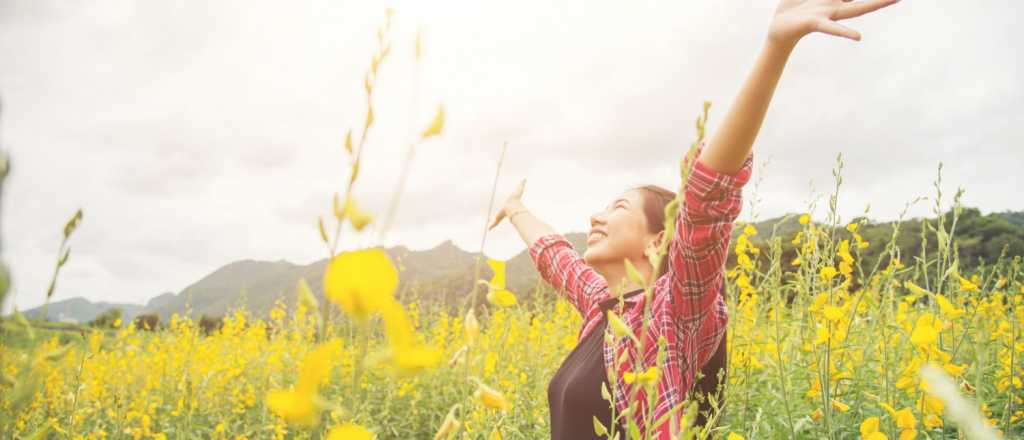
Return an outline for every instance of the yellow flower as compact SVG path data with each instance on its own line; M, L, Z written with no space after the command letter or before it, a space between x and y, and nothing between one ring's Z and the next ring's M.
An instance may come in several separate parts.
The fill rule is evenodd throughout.
M313 426L318 423L321 406L319 402L319 388L328 380L332 367L332 361L340 353L341 343L337 340L333 340L318 347L304 359L299 372L299 377L294 388L290 390L275 389L268 392L266 399L267 406L277 415L290 423L307 426Z
M954 306L944 295L939 294L934 296L938 304L943 315L950 319L955 319L961 316L965 313L963 309L959 309Z
M802 264L802 260L800 256L798 256L792 260L791 263L792 266L799 266Z
M392 348L393 364L401 372L407 374L412 374L428 368L434 368L439 362L442 355L441 350L434 347L418 345L406 345Z
M727 440L745 440L745 438L741 435L737 434L733 432L730 432L727 436Z
M810 415L811 419L815 421L819 420L823 415L822 409L818 408L813 411Z
M957 275L960 283L961 290L970 292L971 291L976 291L980 288L971 280L966 279L959 275Z
M752 236L757 235L758 231L757 230L753 225L754 224L747 224L742 233L748 236Z
M808 224L810 219L808 214L804 214L799 217L799 224L803 225L807 225Z
M371 215L361 210L356 203L353 197L351 195L347 198L343 213L343 214L357 231L362 231L373 219Z
M487 296L487 300L492 304L504 307L508 307L516 304L516 298L513 292L506 289L505 274L505 269L506 263L500 260L488 259L487 263L492 269L494 274L490 282L486 282L489 288Z
M479 387L474 394L476 398L480 399L483 404L488 407L494 409L506 410L510 408L511 404L506 399L503 394L485 385L478 379L474 377L473 379Z
M326 296L355 318L364 321L381 308L392 296L398 285L398 274L384 250L374 248L345 252L333 258L326 269L323 283Z
M830 305L826 305L824 308L824 316L830 321L834 322L838 322L842 318L843 314L843 308Z
M509 307L515 305L517 302L515 295L511 291L504 289L499 289L497 290L492 290L488 292L487 297L488 301L492 304L504 307Z
M490 282L490 286L495 289L505 289L505 271L506 263L503 261L488 258L487 264L492 268L494 274Z
M847 230L852 233L857 231L858 227L858 224L856 223L851 223L846 226L846 228Z
M963 374L964 370L967 368L967 364L958 365L952 364L947 364L943 367L945 371L952 376L957 377Z
M314 393L318 392L319 388L328 381L333 366L332 362L341 351L341 342L338 340L332 340L319 346L311 353L306 356L300 368L300 375L296 385L296 390L301 393Z
M919 317L911 334L911 342L920 349L925 350L931 346L937 339L942 326L941 322L928 312Z
M896 411L895 420L897 427L898 427L904 430L910 430L915 429L916 425L916 419L912 412L910 408L904 408Z
M838 271L834 267L830 266L825 266L820 271L820 275L823 280L827 282L831 281L838 273Z
M375 438L374 434L361 426L353 424L347 424L332 428L326 435L326 440L371 440Z
M900 432L899 440L914 440L916 437L917 432L916 429L905 429Z
M635 382L639 382L644 385L649 386L658 382L659 374L657 368L653 366L638 374L632 371L624 373L623 378L627 384L631 384Z
M841 412L846 412L850 409L849 405L839 401L840 400L833 399L832 402L832 407L838 411Z
M875 438L873 434L879 433L880 421L878 417L869 417L863 421L860 426L860 432L864 440Z
M820 345L824 343L828 342L830 334L828 329L824 326L819 326L816 330L816 338L813 345Z
M313 426L317 424L319 412L318 408L314 400L314 396L305 393L301 393L294 390L271 390L266 397L266 404L273 413L290 423L306 426Z

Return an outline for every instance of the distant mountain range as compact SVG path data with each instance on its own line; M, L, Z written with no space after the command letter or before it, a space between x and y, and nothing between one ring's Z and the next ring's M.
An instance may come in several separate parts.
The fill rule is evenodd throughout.
M324 259L307 265L298 265L281 260L275 262L248 260L237 261L223 266L177 293L165 293L153 298L143 305L94 302L78 297L51 303L47 311L47 320L88 322L104 311L114 307L121 308L126 320L143 313L156 313L165 321L172 313L187 314L197 319L200 315L221 316L236 306L244 306L258 316L264 316L280 298L289 307L294 305L296 284L303 277L322 302L322 276L328 260ZM462 250L448 240L431 249L416 252L400 246L384 249L400 271L400 282L397 295L402 299L445 304L455 306L466 300L473 287L476 253ZM1024 211L981 215L977 209L966 208L956 230L963 267L973 266L979 258L992 263L1004 246L1009 246L1010 255L1024 255ZM526 249L506 262L507 284L523 301L529 301L540 280ZM766 239L774 228L781 237L791 238L801 227L794 216L775 218L755 223L760 232L754 242ZM868 261L881 249L891 232L894 223L872 223L859 230L872 245L866 252ZM920 219L904 222L899 243L904 255L918 255ZM586 248L585 232L564 234L581 254ZM490 279L491 273L484 256L480 260L479 279ZM23 312L30 318L41 319L43 313L42 306ZM788 262L793 251L788 239L783 241L783 258ZM480 289L479 300L483 300L484 289ZM741 228L734 228L735 236Z
M302 277L322 302L322 277L328 261L323 259L307 265L297 265L283 260L275 261L240 260L223 266L177 293L165 293L153 298L144 305L100 302L95 303L80 297L50 303L47 309L47 320L88 322L109 308L121 308L127 321L140 314L156 313L164 320L176 313L198 317L202 315L221 316L236 306L244 305L257 316L265 315L279 298L290 307L294 305L296 285ZM477 253L464 251L448 240L433 248L421 251L412 251L403 245L384 249L400 271L400 282L397 295L402 298L414 297L426 301L440 301L447 304L460 304L472 290ZM524 300L530 295L539 278L527 249L506 262L507 286ZM565 236L581 253L585 246L585 233L570 233ZM484 255L480 260L479 279L489 279L492 274ZM29 318L42 319L43 310L42 306L22 312ZM484 288L479 291L482 301Z

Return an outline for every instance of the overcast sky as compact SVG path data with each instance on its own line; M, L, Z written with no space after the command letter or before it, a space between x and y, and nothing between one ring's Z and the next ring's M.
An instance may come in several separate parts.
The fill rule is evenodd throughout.
M14 272L14 303L23 309L42 303L65 221L79 206L86 212L53 300L82 296L95 300L142 303L163 291L178 291L221 266L239 259L284 260L304 264L325 256L316 231L316 216L329 214L331 196L348 178L343 133L361 127L365 112L363 81L388 4L366 1L268 2L249 0L208 2L0 0L0 143L14 163L3 194L3 258ZM410 130L423 130L442 101L448 110L444 135L420 145L395 224L384 244L426 249L450 239L467 251L478 248L501 144L509 144L498 188L498 202L526 177L525 204L560 232L589 229L589 216L629 187L648 183L677 188L677 162L694 137L693 121L705 99L712 102L709 129L714 131L755 59L777 1L570 2L532 1L506 2L395 2L390 56L379 69L376 125L371 129L356 194L369 211L382 215L395 187ZM988 212L1021 209L1024 103L1020 23L1024 6L1014 1L907 0L869 16L843 21L863 34L860 42L815 33L800 42L787 66L755 146L755 175L744 195L761 198L754 210L747 206L740 220L806 210L809 200L832 189L832 168L840 151L845 161L840 213L847 219L870 208L871 218L891 220L916 196L931 196L938 163L944 163L945 204L958 185L966 188L964 203ZM508 259L525 248L517 233L507 222L489 233L485 253ZM417 106L412 109L416 28L422 29L423 47ZM910 215L931 215L932 201L918 204ZM345 246L372 244L368 235ZM814 215L823 219L824 201Z

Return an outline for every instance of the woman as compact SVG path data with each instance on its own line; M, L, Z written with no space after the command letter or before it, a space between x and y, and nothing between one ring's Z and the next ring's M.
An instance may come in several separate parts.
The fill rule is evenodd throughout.
M860 33L835 22L866 14L894 4L900 0L782 0L776 9L757 61L719 127L706 143L702 143L675 220L676 233L669 244L667 262L658 270L651 303L652 321L646 329L641 325L646 299L642 287L628 280L623 260L628 259L647 280L655 269L646 257L655 253L664 237L664 207L676 195L655 185L632 189L617 197L606 209L592 216L586 251L581 258L564 238L528 211L521 201L525 179L496 215L491 228L507 217L524 240L542 277L564 294L584 318L577 345L548 386L553 439L596 439L593 417L610 427L611 409L600 397L600 388L614 372L614 404L617 415L630 406L630 395L639 408L630 415L643 433L650 429L655 439L669 440L684 411L661 418L682 403L693 386L697 374L722 347L728 316L722 296L723 268L733 223L741 209L741 188L750 179L753 143L791 50L804 35L814 32L860 40ZM645 339L642 366L657 366L654 406L651 421L666 420L657 426L645 426L647 399L642 385L624 381L625 373L640 370L639 347L628 338L617 339L613 347L604 346L605 311L613 307L637 337ZM659 337L667 342L663 362L658 362L657 350ZM615 370L615 360L625 352L625 361ZM627 424L622 420L615 421L619 429Z

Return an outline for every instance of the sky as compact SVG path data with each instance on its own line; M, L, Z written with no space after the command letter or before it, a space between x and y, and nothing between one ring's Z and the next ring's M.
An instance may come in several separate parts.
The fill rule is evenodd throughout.
M382 218L396 189L408 146L443 103L447 115L443 135L418 144L394 225L381 242L373 234L344 230L342 248L402 244L419 251L449 240L471 252L479 249L503 143L508 145L497 181L498 204L525 178L524 204L559 232L587 231L590 216L630 187L651 183L678 188L678 162L696 135L693 121L710 100L708 135L715 130L761 50L777 2L737 0L656 2L524 0L515 2L401 1L219 2L0 0L0 147L11 156L12 170L3 188L2 257L14 274L13 295L4 308L41 305L56 259L64 222L80 207L85 218L70 240L71 257L61 272L53 301L74 297L139 304L165 291L177 292L225 264L241 259L282 260L305 264L327 256L317 232L317 217L330 215L332 193L342 191L350 173L342 139L349 128L359 136L367 108L363 83L388 6L395 10L386 40L392 49L378 69L373 100L376 121L370 129L354 194L366 210ZM838 212L845 220L864 213L876 220L894 220L917 197L931 197L906 209L908 217L932 215L938 166L943 163L941 207L947 210L957 187L966 190L961 202L985 213L1024 209L1016 192L1024 187L1024 94L1019 21L1024 5L1013 1L906 0L885 10L840 22L861 32L861 42L817 33L805 37L792 53L754 147L755 174L745 189L744 221L811 210L816 219L824 219L838 155L844 158ZM513 227L507 222L488 232L483 251L494 258L510 258L526 248ZM414 50L419 31L423 54L417 63Z

